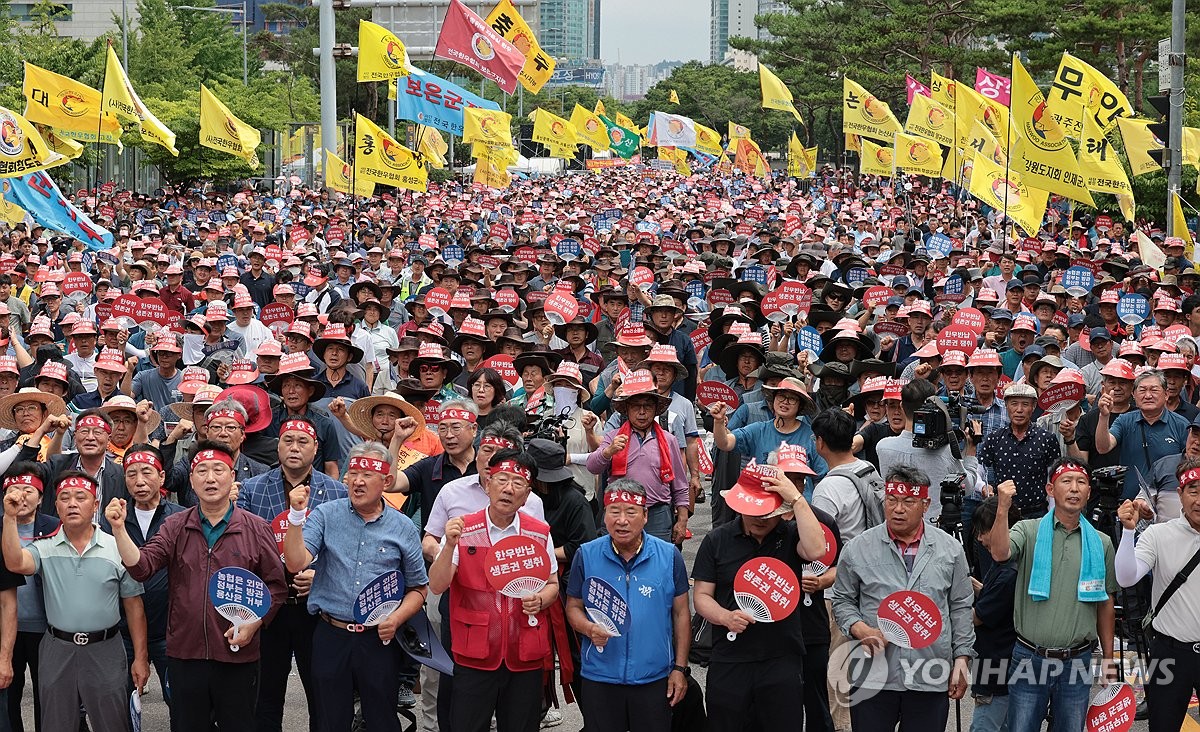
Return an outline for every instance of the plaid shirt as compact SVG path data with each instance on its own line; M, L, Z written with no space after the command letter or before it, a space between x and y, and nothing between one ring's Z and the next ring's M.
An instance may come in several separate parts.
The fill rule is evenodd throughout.
M289 508L287 490L281 468L275 468L243 483L239 491L238 506L270 522ZM348 491L346 486L314 468L309 477L310 492L309 510L325 502L348 497Z

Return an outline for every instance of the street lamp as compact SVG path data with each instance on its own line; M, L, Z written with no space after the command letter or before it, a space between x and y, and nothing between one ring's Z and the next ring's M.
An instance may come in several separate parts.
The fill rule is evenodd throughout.
M236 14L240 13L243 39L243 85L248 87L248 26L246 4L244 0L236 6L225 6L203 7L182 5L176 6L176 10L184 10L230 14Z

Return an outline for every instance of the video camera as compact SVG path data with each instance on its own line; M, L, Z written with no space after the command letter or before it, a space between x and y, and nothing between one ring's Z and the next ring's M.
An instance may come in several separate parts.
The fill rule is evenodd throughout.
M949 435L954 431L963 429L969 416L982 414L986 411L973 396L966 396L954 391L945 396L931 398L914 412L913 438L913 447L920 449L939 449L949 443Z
M1118 465L1092 470L1091 475L1092 481L1098 501L1093 511L1094 523L1098 523L1103 519L1114 516L1122 501L1122 495L1124 491L1124 482L1128 470L1128 466Z
M962 531L962 511L963 499L966 489L966 472L961 472L946 475L939 484L940 494L941 512L937 522L940 528L950 533L955 534Z

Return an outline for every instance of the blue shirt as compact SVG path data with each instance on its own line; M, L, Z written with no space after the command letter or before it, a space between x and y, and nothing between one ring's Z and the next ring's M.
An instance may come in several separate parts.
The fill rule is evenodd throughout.
M805 420L801 420L797 429L785 435L775 428L774 419L766 419L731 431L737 441L736 450L752 458L760 464L766 464L770 453L778 450L781 443L785 443L804 447L808 456L809 465L820 477L829 470L826 463L816 452L815 443L811 429Z
M309 404L304 415L314 425L317 435L317 449L313 464L318 469L323 468L326 462L341 463L343 456L343 452L334 421L330 413ZM286 420L291 416L285 406L281 405L272 410L272 424L263 431L266 437L275 438L279 437L279 429Z
M296 486L286 485L281 468L274 468L245 482L239 491L238 506L270 522L289 508L288 491ZM314 468L310 474L307 481L310 488L309 507L313 508L326 502L348 497L348 491L345 485Z
M316 571L308 602L309 613L325 612L338 619L349 620L353 618L353 609L359 593L378 576L392 570L399 570L408 589L428 584L420 537L415 524L404 514L385 505L382 514L369 522L365 522L352 506L348 498L323 503L312 510L303 528L304 542L309 552L317 558L313 565Z
M1166 456L1182 452L1186 443L1189 425L1188 420L1180 415L1165 409L1153 424L1147 423L1140 410L1135 409L1121 415L1111 423L1109 430L1117 444L1114 449L1119 451L1121 464L1129 468L1125 478L1123 498L1127 500L1135 497L1139 489L1139 472L1148 484L1152 479L1154 463Z

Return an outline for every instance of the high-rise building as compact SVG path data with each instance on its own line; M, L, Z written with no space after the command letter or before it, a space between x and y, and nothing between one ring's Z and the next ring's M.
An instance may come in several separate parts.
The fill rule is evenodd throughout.
M723 63L729 49L728 38L733 37L757 37L758 32L754 22L754 17L758 13L760 0L711 0L712 19L710 30L710 63Z
M659 82L669 78L674 69L681 65L677 60L653 65L628 65L614 64L605 66L604 93L612 98L630 101L644 98L649 89Z
M395 33L404 43L410 58L414 61L427 61L432 59L444 18L451 0L424 0L419 3L388 7L378 7L373 10L371 20ZM512 0L518 12L539 37L539 41L543 41L539 28L538 0ZM485 19L495 5L495 0L464 0L464 5Z
M58 11L53 18L58 36L90 41L110 32L118 30L120 18L126 17L131 28L136 29L138 17L138 0L61 0L55 4ZM297 5L300 0L246 0L247 25L251 34L265 29L264 16L260 6L272 2L289 2ZM19 22L29 22L38 4L37 0L13 0L9 5L10 15ZM225 15L240 34L241 27L240 0L238 0L239 12ZM217 5L233 7L234 3L227 0L218 0ZM274 32L286 32L290 27L280 26L270 29ZM189 11L178 11L182 16Z
M601 57L601 0L591 0L590 8L589 21L591 32L591 44L588 57L593 60L599 60Z
M597 52L593 56L594 28L598 26L598 16L595 11L596 0L538 0L538 41L544 51L555 58L576 61L599 57Z

